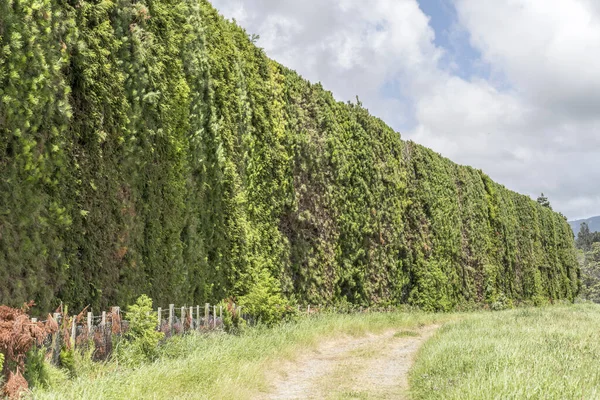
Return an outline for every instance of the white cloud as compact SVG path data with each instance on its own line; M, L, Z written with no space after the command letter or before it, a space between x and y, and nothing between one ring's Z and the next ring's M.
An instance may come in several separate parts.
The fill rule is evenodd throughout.
M591 0L517 0L507 1L485 0L455 0L460 20L470 33L473 45L481 51L485 60L495 69L505 73L507 77L529 101L551 108L557 113L595 118L600 104L600 54L597 50L600 46L600 7Z
M600 53L594 50L600 48L600 6L593 0L454 0L459 17L456 28L468 32L472 46L481 52L482 58L478 63L489 64L494 80L460 78L453 66L441 67L441 61L447 50L434 45L435 33L415 0L303 0L217 0L213 3L226 17L233 17L250 32L261 35L259 43L271 57L313 81L320 81L340 100L349 100L358 95L371 112L402 132L404 137L413 139L459 162L481 168L496 180L512 189L532 195L545 192L558 210L573 218L600 214L600 192L591 183L600 180L600 170L594 157L600 149L600 116L596 112L600 103ZM398 92L390 97L390 87Z
M402 99L382 96L381 90L387 82L396 82L427 86L428 77L417 81L406 78L415 76L419 70L430 75L435 75L435 64L442 54L442 50L433 45L434 31L430 28L427 17L423 14L414 0L381 0L368 3L361 0L342 0L332 1L310 0L303 1L233 0L218 0L213 3L227 17L236 16L238 22L250 32L259 34L261 38L258 43L273 58L285 65L296 70L309 80L316 82L321 81L339 100L350 100L359 95L364 104L396 128L406 126L410 111ZM241 8L245 11L233 13ZM399 88L407 91L407 86Z
M471 44L481 52L483 58L495 73L504 75L515 91L512 96L532 111L515 129L521 135L515 138L514 144L523 144L531 149L524 166L531 177L521 178L507 174L502 179L511 186L514 181L518 190L530 190L536 185L553 197L557 207L571 217L600 214L600 190L593 188L600 177L597 158L600 147L600 68L600 6L595 0L518 0L504 1L482 0L455 0L460 23L470 33Z

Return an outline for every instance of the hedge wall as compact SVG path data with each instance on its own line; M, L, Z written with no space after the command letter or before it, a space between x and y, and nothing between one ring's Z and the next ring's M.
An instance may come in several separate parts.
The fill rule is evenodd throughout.
M128 304L144 292L160 303L195 304L244 293L263 267L280 280L284 293L300 302L373 304L408 303L432 310L446 310L473 303L573 299L580 285L571 229L563 217L491 181L483 172L458 165L415 143L402 141L399 135L358 104L336 102L330 93L266 57L241 28L219 16L206 0L5 0L0 6L0 303L16 305L33 298L43 310L55 307L61 300L76 308L89 304L98 309L113 304Z

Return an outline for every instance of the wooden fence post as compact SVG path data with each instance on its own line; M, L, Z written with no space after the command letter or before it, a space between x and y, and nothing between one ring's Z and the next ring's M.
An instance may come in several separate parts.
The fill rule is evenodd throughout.
M119 325L118 330L119 334L121 334L123 333L122 328L122 318L120 308L121 307L118 306L114 307L116 313L118 317L118 321Z
M310 315L310 303L307 307L307 314Z
M189 310L190 323L189 327L190 331L194 329L194 324L193 311L193 307L191 306L190 305Z
M222 327L223 325L223 306L219 306L219 314L221 322Z
M198 304L196 307L196 316L197 320L196 325L196 329L198 329L199 330L201 326L200 306Z
M55 334L54 332L53 338L53 342L52 361L54 365L57 365L59 361L61 344L60 341L60 331L61 333L59 320L60 314L58 313L54 313L53 315L54 321L58 324L59 328Z
M186 332L185 331L185 307L183 306L181 307L180 316L180 320L182 328L182 333Z
M76 332L77 334L76 327L76 316L73 316L72 319L71 334L72 348L75 349L76 341Z
M169 307L169 319L168 321L170 329L169 332L171 337L173 334L174 315L174 304L170 304Z
M87 321L88 335L91 334L92 328L92 320L93 316L92 312L88 312L87 315Z
M209 326L209 321L210 305L209 303L205 303L205 313L204 326L208 328Z
M102 316L101 323L104 330L106 323L106 311L102 311Z
M158 323L158 331L160 331L162 327L162 308L160 307L159 306L157 311Z

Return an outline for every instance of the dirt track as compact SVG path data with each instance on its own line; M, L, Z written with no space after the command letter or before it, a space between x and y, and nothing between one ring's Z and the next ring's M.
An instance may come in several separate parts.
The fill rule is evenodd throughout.
M271 392L263 394L260 399L400 399L407 398L408 382L408 372L413 362L414 357L419 348L436 330L438 326L429 326L419 330L409 331L399 330L389 331L383 334L357 338L347 337L325 342L316 350L301 356L293 362L285 362L277 367L271 378Z

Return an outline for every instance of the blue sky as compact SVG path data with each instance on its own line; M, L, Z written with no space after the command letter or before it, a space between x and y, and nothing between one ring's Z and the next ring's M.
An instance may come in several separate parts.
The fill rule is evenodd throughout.
M445 54L439 62L441 67L453 71L456 75L468 80L474 77L489 78L489 66L481 60L481 55L478 50L472 47L469 41L469 34L459 24L456 10L452 1L446 0L418 0L418 6L429 19L429 25L434 31L435 35L433 43L438 47L444 50ZM393 81L384 83L381 89L381 95L388 98L404 99L400 85ZM400 130L413 129L417 121L409 117L405 123L397 127Z
M509 188L534 197L544 191L554 207L572 219L600 214L600 162L600 51L600 4L595 0L304 0L214 0L213 4L226 18L233 18L249 32L261 35L258 43L270 57L295 70L312 82L320 82L341 101L354 100L357 95L371 113L383 119L406 139L412 139L458 162L479 168Z
M489 76L489 70L485 64L481 62L481 54L474 48L470 45L468 32L463 29L459 23L457 13L454 4L448 0L418 0L419 8L430 18L429 24L435 32L435 38L434 42L438 47L442 48L448 53L443 62L447 68L452 63L456 64L454 68L455 73L463 78L468 79L474 76L480 76L485 77Z

